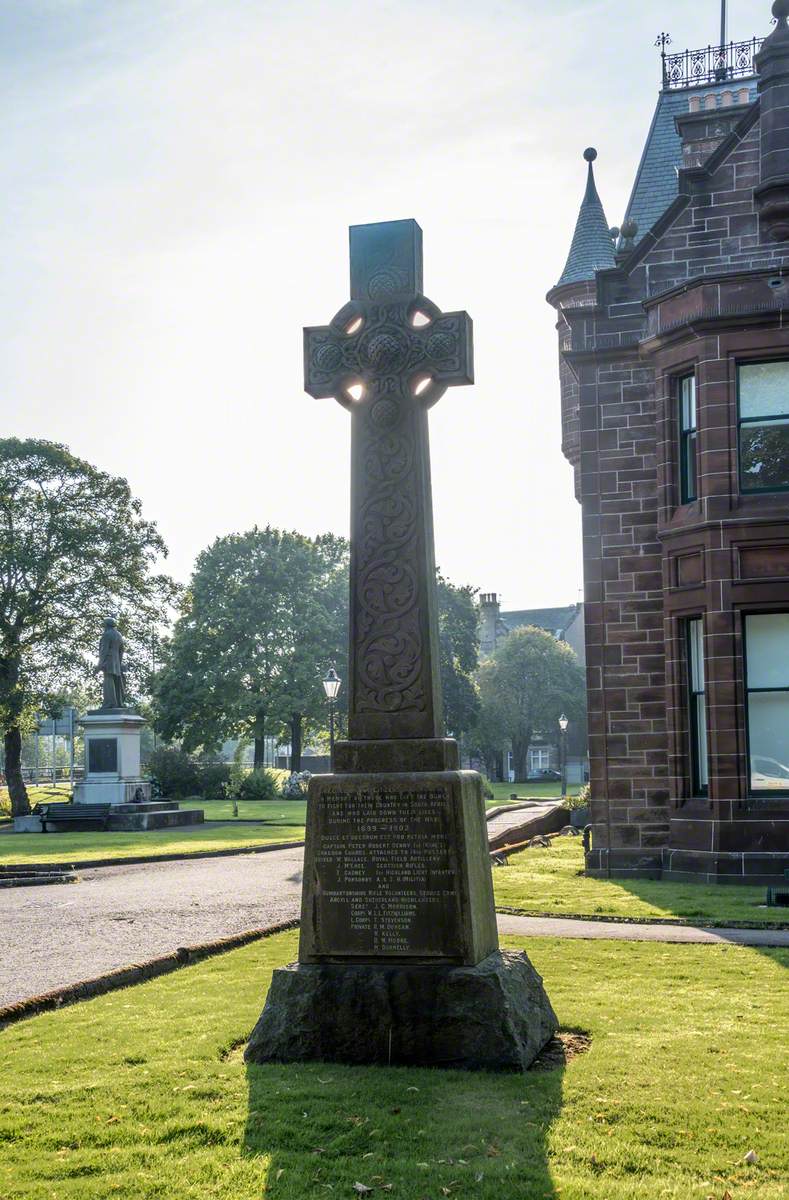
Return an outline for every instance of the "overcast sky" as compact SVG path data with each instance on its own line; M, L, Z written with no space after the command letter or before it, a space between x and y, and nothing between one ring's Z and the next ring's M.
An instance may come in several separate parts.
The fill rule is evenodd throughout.
M349 417L336 403L303 393L301 326L326 323L348 297L347 225L413 216L424 229L425 291L441 308L469 310L475 326L477 386L450 390L430 414L437 560L450 579L501 593L506 607L572 603L581 589L580 518L569 467L561 456L555 322L543 296L562 270L584 186L583 147L596 145L598 184L610 224L621 221L660 85L656 33L669 30L676 50L717 40L719 0L625 3L621 0L95 0L0 0L2 283L0 290L2 433L59 440L100 468L125 476L170 545L170 571L186 580L197 553L218 535L267 523L308 532L348 531ZM730 0L730 37L769 33L770 0Z

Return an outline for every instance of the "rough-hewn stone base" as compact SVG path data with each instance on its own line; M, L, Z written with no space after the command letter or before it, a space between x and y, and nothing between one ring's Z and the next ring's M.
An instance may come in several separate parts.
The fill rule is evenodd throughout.
M525 953L495 951L476 966L293 963L274 972L265 1007L244 1053L247 1062L288 1061L332 1061L353 1064L405 1065L487 1070L526 1070L559 1026L542 982Z

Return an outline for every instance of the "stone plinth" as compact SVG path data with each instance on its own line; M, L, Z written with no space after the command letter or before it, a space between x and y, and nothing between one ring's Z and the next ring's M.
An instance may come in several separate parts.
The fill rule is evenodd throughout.
M558 1023L539 977L525 954L496 951L476 965L458 967L427 965L370 963L351 965L297 963L274 971L266 1007L251 1036L246 1053L248 1062L336 1060L353 1064L405 1065L487 1070L525 1070L556 1031Z
M526 1069L558 1027L540 979L524 954L501 954L498 943L484 807L479 774L470 770L317 776L311 780L308 804L299 963L275 972L264 1010L245 1053L249 1062L304 1060L428 1065L474 1069Z
M150 782L141 777L140 746L141 733L147 722L138 714L128 709L102 709L88 712L79 722L83 732L85 747L85 778L74 786L74 804L131 804L137 800L150 801L151 795Z

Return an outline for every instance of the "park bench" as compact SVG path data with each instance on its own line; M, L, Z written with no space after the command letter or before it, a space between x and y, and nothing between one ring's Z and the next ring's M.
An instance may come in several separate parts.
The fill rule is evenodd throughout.
M88 825L102 829L106 829L111 808L111 804L84 804L76 805L70 802L44 802L36 805L32 813L41 819L41 832L46 833L48 824L64 824L81 826Z

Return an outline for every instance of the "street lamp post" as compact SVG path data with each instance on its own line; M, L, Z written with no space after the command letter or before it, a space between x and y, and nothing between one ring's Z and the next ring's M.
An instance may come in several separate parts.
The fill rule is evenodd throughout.
M330 715L330 764L332 772L334 767L334 717L335 703L341 687L342 680L337 674L333 664L323 680L323 686L325 694L329 703Z
M561 738L561 796L564 801L567 796L567 763L566 740L567 731L569 723L568 719L563 712L558 721Z

